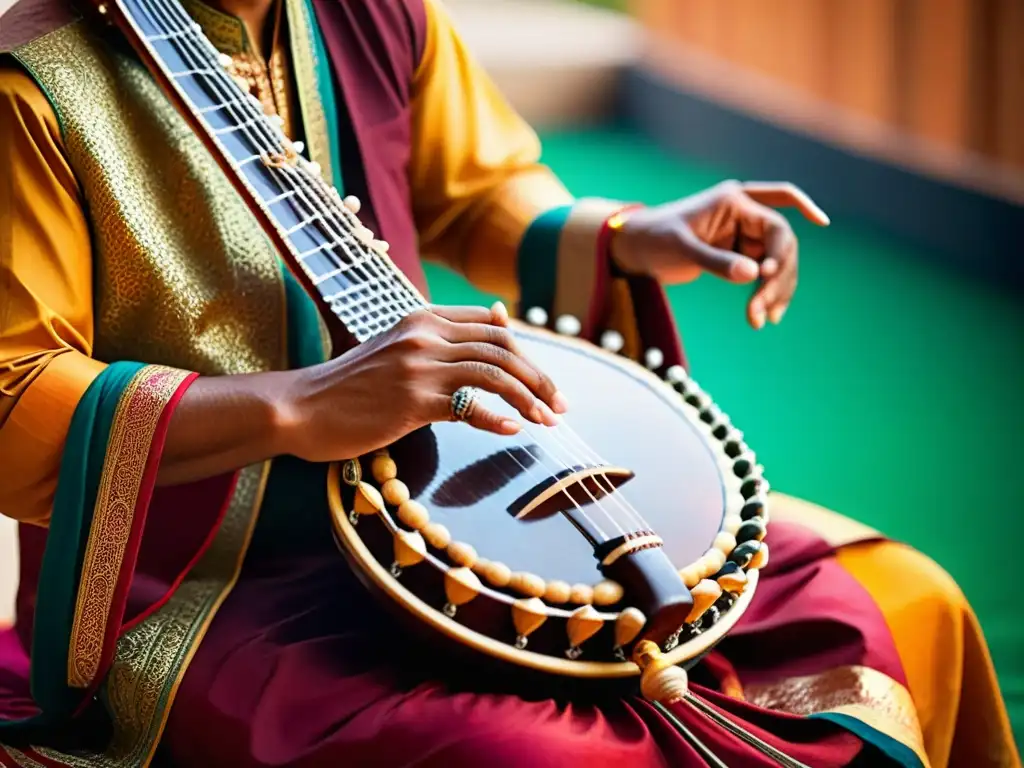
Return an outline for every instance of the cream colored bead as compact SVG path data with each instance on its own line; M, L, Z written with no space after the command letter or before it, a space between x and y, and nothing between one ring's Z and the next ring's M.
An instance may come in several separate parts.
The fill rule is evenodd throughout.
M524 637L529 635L543 624L548 617L546 605L538 598L534 597L516 600L512 607L513 623L518 634Z
M686 623L693 623L698 619L715 603L722 593L722 587L714 581L707 579L703 579L690 591L693 598L693 605L689 614L686 619Z
M612 580L603 580L594 586L593 591L593 603L599 606L605 606L612 605L618 602L622 599L624 593L624 589L619 583Z
M735 541L735 535L742 523L741 516L730 514L725 517L723 521L723 530L733 536L733 541Z
M355 512L360 515L370 515L377 514L384 510L384 502L380 493L377 489L365 482L360 482L356 489L353 505Z
M590 585L580 583L572 585L570 593L570 602L578 604L589 604L593 602L593 589Z
M571 591L571 587L567 582L559 580L554 580L547 583L544 595L544 599L549 603L562 604L569 602Z
M443 525L435 522L427 524L421 531L424 537L431 546L437 549L445 549L451 541L451 535L447 528Z
M717 548L711 548L700 559L705 576L709 576L718 572L726 562L726 554Z
M638 609L634 607L630 607L623 610L619 615L616 621L615 630L615 643L616 647L622 647L633 641L639 634L646 623L646 616Z
M747 583L747 577L744 571L740 570L731 573L725 574L718 579L718 583L724 590L738 594L743 592Z
M493 587L503 588L510 585L512 574L511 569L503 563L496 561L488 562L485 567L480 570L481 574Z
M448 601L455 605L461 605L470 601L480 593L482 585L477 576L470 569L462 567L449 570L445 575L445 590Z
M688 589L692 589L703 577L703 571L700 565L700 561L679 570L679 575L685 585Z
M352 214L357 214L361 208L361 201L355 195L348 195L343 200L344 205Z
M398 507L410 499L410 492L406 484L395 477L384 482L381 487L381 492L384 499L387 504L394 507Z
M415 530L425 529L429 522L429 513L423 505L412 499L408 499L398 507L397 515L402 523ZM431 544L435 543L428 538Z
M546 588L546 584L543 578L535 574L527 572L516 572L511 575L510 587L514 590L529 597L541 597L545 592Z
M394 537L394 550L395 562L402 567L408 567L419 563L426 557L426 545L420 533L416 531L399 530Z
M757 570L762 568L768 564L769 556L768 544L766 542L762 541L760 546L753 556L749 564L749 569Z
M583 605L572 612L567 622L567 633L570 645L577 648L599 631L602 627L604 622L599 613L590 605Z
M448 558L454 563L459 566L472 568L477 558L476 549L467 543L454 541L450 543L446 550Z
M735 548L736 544L735 532L729 532L724 530L719 532L714 541L712 546L721 551L727 556Z
M393 459L388 456L376 456L372 461L371 467L373 476L378 484L382 484L386 481L397 477L397 465Z

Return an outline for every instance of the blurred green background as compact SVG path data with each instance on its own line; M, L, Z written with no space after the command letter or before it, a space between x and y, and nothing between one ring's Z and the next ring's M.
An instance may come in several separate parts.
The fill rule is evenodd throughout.
M982 620L1020 742L1024 731L1024 631L1017 563L1022 470L1015 462L1017 442L1024 434L1021 383L1024 379L1024 308L1014 296L930 262L927 254L852 222L840 220L820 230L791 217L801 241L801 279L797 296L782 325L754 333L744 321L745 289L708 278L669 290L695 376L745 432L774 487L843 512L915 546L937 560L956 578ZM609 129L545 134L545 157L574 193L657 203L696 191L736 173L665 153L639 135ZM436 300L449 302L485 299L455 275L433 268L429 273Z

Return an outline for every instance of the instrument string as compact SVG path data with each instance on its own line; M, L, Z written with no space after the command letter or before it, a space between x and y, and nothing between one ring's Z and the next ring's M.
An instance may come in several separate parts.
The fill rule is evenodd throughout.
M354 213L343 207L344 215L352 221L337 218L336 194L320 177L285 165L271 170L282 172L293 182L292 190L282 186L284 192L295 191L309 217L298 226L306 226L315 220L323 224L328 235L351 261L346 265L333 250L325 250L325 254L339 270L359 270L365 281L375 281L390 285L396 272L382 269L387 266L382 259L374 259L376 252L366 248L371 258L359 259L349 248L349 237L356 246L362 245L355 233L362 225ZM232 128L243 133L256 148L268 152L279 152L283 149L272 131L260 104L258 112L252 99L232 97L232 92L243 93L236 83L209 57L203 57L194 40L187 35L165 33L159 36L178 48L184 59L187 53L195 67L190 73L204 75L222 100L220 107L231 113L237 124ZM194 23L179 4L160 0L139 0L148 16L156 28L162 29L164 20L171 21L176 14L183 23L190 25ZM594 504L621 533L625 533L619 520L605 508L584 483L576 481L582 487ZM566 487L561 490L576 508L582 518L592 525L602 536L607 537L600 525L585 512ZM524 430L540 449L558 461L558 457L528 430ZM326 205L318 209L305 193L311 191ZM407 297L396 294L392 291L392 295L399 303L412 304ZM543 465L545 461L528 450L531 456ZM365 287L365 283L351 287L356 291ZM425 302L416 302L415 308L425 307ZM562 460L562 469L573 469ZM507 447L506 452L522 466ZM320 181L319 185L311 185L309 181ZM212 57L216 50L210 45ZM263 136L253 132L257 128Z
M191 63L197 67L190 72L203 75L221 101L220 106L232 115L235 125L231 129L241 132L258 151L271 155L284 153L287 138L271 126L261 103L241 90L216 59L218 52L200 32L194 31L192 35L163 36L184 56L190 54ZM364 281L374 276L382 279L387 291L369 292L370 298L377 298L379 306L372 308L386 316L391 308L384 303L385 293L402 309L418 309L418 302L398 290L394 274L371 273L366 266L376 266L370 251L360 260L349 247L350 243L360 245L355 228L345 225L334 213L339 201L336 192L326 208L329 220L305 196L306 186L290 188L279 179L278 183L285 194L292 192L304 202L310 217L301 224L302 229L317 220L326 225L324 229L332 248L323 250L325 255L341 272L351 270L362 275ZM139 0L142 5L149 5L153 10L143 8L158 30L165 22L172 25L175 17L189 29L195 30L195 23L178 3L161 0ZM341 247L350 261L347 265L333 249ZM294 170L286 165L281 168L267 167L271 177L283 169ZM314 281L319 276L312 273L300 259L296 259ZM200 42L205 44L208 56L204 56ZM303 175L296 173L291 180L302 179ZM329 224L341 224L340 231Z

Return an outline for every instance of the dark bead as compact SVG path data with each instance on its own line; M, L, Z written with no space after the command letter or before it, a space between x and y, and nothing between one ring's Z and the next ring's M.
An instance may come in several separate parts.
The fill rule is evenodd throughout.
M743 507L740 513L741 519L745 521L757 518L761 518L765 516L765 503L761 500L754 499L746 503Z
M700 407L704 401L701 396L695 393L692 393L685 396L685 401L692 406L696 407Z
M714 605L719 611L720 615L725 613L734 603L736 599L735 595L724 590L721 596Z
M715 438L719 440L723 440L728 435L730 427L727 423L722 423L713 429L712 433Z
M760 541L754 540L750 540L737 545L729 555L729 561L743 568L747 567L754 555L760 548Z
M736 538L738 543L754 540L759 541L763 539L766 534L766 526L762 519L754 517L741 524L736 534Z
M736 476L740 478L743 478L750 474L754 466L752 460L745 458L736 460L733 466L733 470Z
M743 447L740 441L736 440L730 440L725 443L724 450L729 457L734 458L738 456L742 451Z
M735 562L727 561L717 573L710 577L711 580L717 581L720 577L738 572L742 568Z
M710 425L715 423L721 418L721 410L713 404L700 413L701 420Z
M704 614L701 618L701 624L702 628L708 628L714 625L720 617L720 612L716 606L712 605Z
M758 477L755 477L745 480L741 487L741 493L744 499L749 499L758 494L761 490L764 482L762 478Z

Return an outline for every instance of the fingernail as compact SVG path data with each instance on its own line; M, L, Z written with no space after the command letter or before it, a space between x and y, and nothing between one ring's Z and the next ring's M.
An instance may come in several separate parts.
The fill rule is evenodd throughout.
M522 426L516 421L507 419L500 422L500 427L504 433L511 435L518 433Z
M769 277L775 274L778 269L778 262L772 258L767 258L761 264L761 277Z
M541 413L542 417L541 421L548 426L554 426L561 422L559 418L544 402L538 400L537 410Z
M497 323L502 325L506 325L509 319L508 310L502 301L495 301L491 308L491 311Z
M769 318L773 324L779 324L784 316L786 309L785 305L781 307L774 307L770 310L769 314Z
M743 281L748 281L753 280L758 277L760 270L758 263L750 259L744 258L736 261L732 270L735 279Z
M568 409L568 404L566 399L561 392L556 392L551 399L551 404L555 413L565 413Z
M751 311L752 318L755 329L759 330L764 327L766 319L766 314L764 309L759 306L754 306Z

